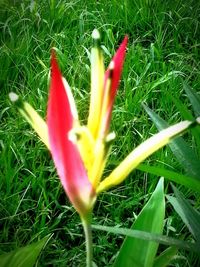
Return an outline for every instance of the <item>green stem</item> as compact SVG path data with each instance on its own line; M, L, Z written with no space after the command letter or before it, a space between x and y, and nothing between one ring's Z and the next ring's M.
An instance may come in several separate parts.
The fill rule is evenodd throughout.
M84 230L86 243L86 266L88 267L92 267L93 252L92 245L92 232L90 220L84 220L83 218L82 222Z

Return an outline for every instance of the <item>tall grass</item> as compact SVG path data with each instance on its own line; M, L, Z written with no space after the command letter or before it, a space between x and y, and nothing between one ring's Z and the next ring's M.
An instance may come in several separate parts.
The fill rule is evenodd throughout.
M181 99L185 105L188 105L182 89L181 78L186 79L198 92L200 83L199 53L200 35L199 15L200 11L200 2L191 0L167 1L142 0L84 1L79 0L63 1L13 1L0 1L1 18L0 75L1 92L0 97L0 150L0 226L0 253L6 252L42 237L49 233L55 233L40 259L38 266L83 266L85 253L81 226L77 215L67 199L60 185L49 154L43 145L27 124L10 104L7 96L10 91L15 91L35 107L41 115L45 117L48 91L50 48L56 48L60 66L74 93L82 120L86 121L90 87L90 64L89 55L92 44L91 33L94 28L98 28L102 35L102 46L107 64L125 34L129 35L129 44L121 83L114 109L112 127L117 135L106 172L110 171L129 152L138 144L156 131L140 103L145 102L171 124L180 120L180 115L169 95ZM155 176L136 171L119 187L101 195L96 205L94 221L101 225L117 224L126 227L131 226L135 216L141 209L157 180ZM121 237L112 237L95 232L94 240L95 244L94 253L99 266L111 266L115 255L122 241ZM165 148L151 157L148 161L166 165L173 169L182 170L169 150ZM178 217L169 209L167 213L165 231L182 237L188 234L183 228ZM172 266L195 266L197 259L193 254L187 255L182 252L174 261ZM199 206L199 196L195 196Z

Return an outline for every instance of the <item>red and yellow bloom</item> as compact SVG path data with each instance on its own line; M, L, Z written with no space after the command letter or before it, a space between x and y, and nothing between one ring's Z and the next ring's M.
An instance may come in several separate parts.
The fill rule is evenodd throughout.
M47 112L47 124L28 103L20 101L16 94L10 93L11 100L18 103L18 107L23 116L26 118L36 131L42 140L50 150L59 176L64 189L70 200L83 219L87 218L91 213L93 207L98 194L103 191L122 182L134 168L135 168L145 159L154 152L168 143L170 139L187 128L193 122L185 121L177 124L162 131L150 138L140 145L129 154L109 176L102 180L103 173L111 142L114 137L114 133L109 133L109 128L111 117L112 109L120 79L125 55L128 38L126 36L118 49L107 70L104 72L104 67L103 56L98 44L100 37L98 31L94 29L93 36L96 45L92 48L91 55L91 95L88 120L85 126L80 124L76 107L70 88L66 80L62 76L57 63L55 52L52 52L51 61L51 78L49 98Z
M105 163L106 156L108 151L109 139L109 126L112 108L120 77L126 49L127 37L125 37L117 52L108 68L104 74L103 55L98 46L99 33L96 30L92 33L96 44L91 53L91 96L90 107L87 126L82 126L79 121L75 103L68 84L62 76L58 67L56 59L55 52L52 53L51 64L51 81L47 114L47 123L50 148L54 162L62 184L69 198L81 216L85 216L92 208L96 198L97 189L99 185Z

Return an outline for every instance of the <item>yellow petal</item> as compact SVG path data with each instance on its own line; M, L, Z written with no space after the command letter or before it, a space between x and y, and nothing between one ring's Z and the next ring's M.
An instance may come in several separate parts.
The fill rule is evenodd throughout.
M94 162L90 171L88 174L88 175L90 178L90 180L94 187L95 189L98 186L104 170L107 158L109 154L110 149L113 141L115 137L115 135L114 133L110 133L106 138L97 140L94 150Z
M30 124L37 133L43 142L47 147L49 149L48 131L46 122L42 119L42 118L31 105L26 102L24 102L14 93L12 91L9 95L10 98L12 102L14 102L17 106L20 112L24 117Z
M70 131L69 136L69 137L73 143L74 142L77 145L83 162L87 172L88 174L92 168L94 160L94 140L91 134L86 126L78 126L80 127L75 127Z
M92 36L94 40L95 44L96 45L92 48L91 55L91 89L90 104L88 120L88 128L92 134L95 139L97 137L99 125L100 121L99 122L101 112L102 100L103 93L104 73L104 69L103 56L98 43L99 43L100 35L98 31L94 29Z
M99 122L98 137L104 137L104 135L108 132L109 128L108 120L109 112L111 112L110 108L109 110L110 98L110 92L112 80L112 75L110 75L109 77L108 75L106 82L103 95L102 98L101 114L100 115ZM112 69L114 65L115 64L111 61L109 68L111 69L111 73L112 73Z
M63 84L67 95L68 99L70 103L70 107L72 114L74 120L77 125L79 125L78 116L78 114L74 98L72 92L68 83L64 77L62 77Z
M143 161L149 156L159 149L166 145L166 144L170 142L171 139L181 133L193 124L193 122L189 121L184 121L169 127L152 136L152 137L148 139L133 150L119 165L119 166L114 169L108 177L101 182L97 189L97 193L99 193L110 188L111 187L116 185L122 182L130 173L133 170Z
M98 185L102 175L105 165L106 160L105 153L105 147L103 142L99 140L98 140L94 148L94 160L93 164L90 169L88 173L88 176L94 188L97 188L97 184Z

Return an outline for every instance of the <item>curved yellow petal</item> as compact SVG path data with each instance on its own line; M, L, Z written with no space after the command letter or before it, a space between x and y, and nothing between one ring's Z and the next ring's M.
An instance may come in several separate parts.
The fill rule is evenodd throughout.
M30 124L39 136L42 141L47 147L49 150L49 142L48 135L47 124L31 105L26 102L23 102L18 96L18 95L12 92L9 95L11 101L15 103L16 104L19 111L23 116Z
M92 34L92 36L94 40L94 46L91 51L91 88L90 103L88 121L87 125L89 130L92 134L95 139L97 137L100 120L101 109L102 103L103 92L104 74L104 65L102 52L99 46L100 35L98 31L94 30Z
M109 134L102 140L102 139L97 140L97 141L94 148L94 161L93 165L88 174L88 175L90 178L91 183L93 184L94 188L97 188L99 184L105 167L107 158L109 154L111 146L115 137L115 133L113 132Z
M75 102L72 92L69 85L67 81L64 77L62 77L62 81L67 95L69 100L71 110L73 118L75 125L79 125L78 113Z
M181 133L192 125L193 125L193 122L189 121L183 121L167 128L154 135L150 138L145 141L133 150L119 165L119 166L114 169L108 177L101 182L97 189L97 193L99 193L112 187L122 182L130 173L133 170L143 161L149 156L162 147L169 143L171 139Z
M94 150L94 159L93 164L90 169L88 173L88 176L94 188L97 188L97 184L98 185L100 180L105 166L106 158L105 151L105 147L104 142L103 142L100 140L98 140L95 145Z
M86 126L81 126L72 128L69 134L69 138L77 145L83 162L89 176L90 171L92 168L94 160L94 141L93 137L90 132Z

